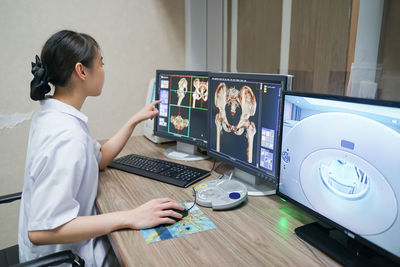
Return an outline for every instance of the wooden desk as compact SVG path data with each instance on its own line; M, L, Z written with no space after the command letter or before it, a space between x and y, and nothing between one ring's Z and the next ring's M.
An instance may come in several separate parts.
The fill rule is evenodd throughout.
M294 229L299 226L314 221L314 218L288 202L282 201L277 195L266 197L249 197L246 203L235 209L227 211L214 211L210 208L199 207L216 225L216 229L149 244L145 242L140 231L130 230L120 230L110 234L115 250L119 255L123 265L128 266L322 266L322 262L295 236ZM192 188L181 188L135 175L112 169L107 169L100 173L98 193L96 204L101 213L132 209L154 198L169 197L180 201L193 200ZM164 159L163 151L172 144L155 145L143 137L131 137L120 156L133 153ZM188 162L184 164L211 170L214 161L210 159L199 162ZM226 170L227 165L220 165L215 171L222 172ZM202 181L218 178L218 173L214 171L211 176ZM321 253L331 263L336 264L325 255Z

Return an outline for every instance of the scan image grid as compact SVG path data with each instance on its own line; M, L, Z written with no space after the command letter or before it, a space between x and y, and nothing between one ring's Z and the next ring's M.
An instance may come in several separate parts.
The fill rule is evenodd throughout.
M169 84L169 104L168 131L170 133L176 134L188 137L190 133L190 126L192 110L199 110L208 111L208 77L196 76L170 75Z

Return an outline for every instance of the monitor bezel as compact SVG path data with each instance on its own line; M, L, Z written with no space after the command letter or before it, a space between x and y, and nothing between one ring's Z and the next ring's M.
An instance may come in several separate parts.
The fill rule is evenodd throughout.
M276 190L276 194L280 197L300 207L321 221L341 231L352 239L350 235L354 235L353 239L383 255L396 262L400 263L400 256L397 256L381 247L346 228L297 201L284 194L280 190L280 170L282 157L281 156L281 150L280 152L278 162L278 170L279 170ZM280 126L282 130L283 124L284 108L284 103L286 96L297 96L314 98L339 101L350 102L360 104L367 104L371 105L393 107L400 108L400 102L383 100L361 98L344 96L321 94L314 93L294 92L287 91L283 93L282 98ZM282 145L283 131L282 131L280 137L279 143L281 148Z
M255 80L264 80L265 82L276 83L280 83L282 86L279 102L278 122L277 137L279 138L281 131L280 124L281 116L280 112L282 109L282 94L288 84L288 80L292 75L274 74L252 73L244 73L238 72L234 73L222 72L210 72L209 77L209 86L211 101L211 105L213 105L214 97L211 93L212 87L212 78L232 79ZM208 155L214 158L224 162L228 164L233 167L237 168L248 173L271 183L275 185L277 182L277 176L279 172L279 164L275 168L275 175L268 174L262 169L247 165L221 153L211 149L212 130L210 126L210 122L213 121L212 116L211 108L210 106L208 132L209 142L209 147L207 151ZM275 155L275 161L277 165L278 163L278 155L280 155L280 147L278 144Z
M207 136L205 141L203 140L193 140L193 138L184 137L162 132L157 130L157 127L159 118L157 115L154 119L154 126L153 131L154 135L170 139L176 141L188 144L195 145L207 149L209 142L209 137ZM168 70L160 69L156 71L156 81L155 96L155 100L159 100L159 78L158 78L160 74L171 75L177 75L200 76L207 76L209 80L209 72L207 71L180 70ZM209 117L207 114L207 123L206 127L208 127L208 121ZM206 130L206 134L210 134L207 128ZM156 107L159 111L159 104L157 104Z

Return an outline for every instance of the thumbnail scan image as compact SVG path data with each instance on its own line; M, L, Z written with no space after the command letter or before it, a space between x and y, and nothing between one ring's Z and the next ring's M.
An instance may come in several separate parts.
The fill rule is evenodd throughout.
M170 100L170 104L176 106L183 106L187 107L190 106L191 101L190 97L191 85L191 80L192 80L190 76L170 76L170 83L169 88L171 93L170 95L171 99Z
M171 104L178 106L182 106L186 107L207 109L208 91L208 79L203 77L177 76L172 76L171 79L170 89L171 93Z
M188 83L186 78L181 78L178 83L178 88L177 93L178 99L177 106L180 106L182 102L182 101L186 94L188 89Z
M196 101L199 100L200 100L200 104L198 104L201 109L203 106L203 102L206 102L208 99L208 81L200 81L199 77L193 80L193 87L195 88L192 94L192 107L195 108L196 106Z
M190 120L189 109L185 107L175 106L170 106L169 128L170 132L182 135L188 135L189 129L189 122Z
M188 127L189 123L188 119L184 119L179 115L177 116L171 116L170 120L173 125L174 125L175 129L179 130L183 130L184 128Z
M215 99L214 103L219 111L215 116L216 132L216 149L219 153L221 149L221 142L230 140L229 144L237 144L240 149L240 138L237 137L244 135L246 139L245 151L241 151L246 155L248 163L253 163L253 145L256 133L255 117L252 122L250 118L255 115L257 106L257 99L250 86L251 85L238 84L241 86L240 91L234 87L228 88L225 82L220 82L215 92ZM236 151L233 153L237 153L237 149L235 148Z

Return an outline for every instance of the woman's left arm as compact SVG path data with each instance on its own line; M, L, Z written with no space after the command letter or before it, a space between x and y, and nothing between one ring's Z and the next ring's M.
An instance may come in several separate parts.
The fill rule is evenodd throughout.
M147 119L152 119L158 114L158 110L153 106L161 103L161 100L157 100L145 106L138 112L129 119L120 129L117 133L108 140L105 144L101 146L102 159L99 165L99 169L101 170L105 169L108 165L119 153L125 145L132 133L137 124Z

